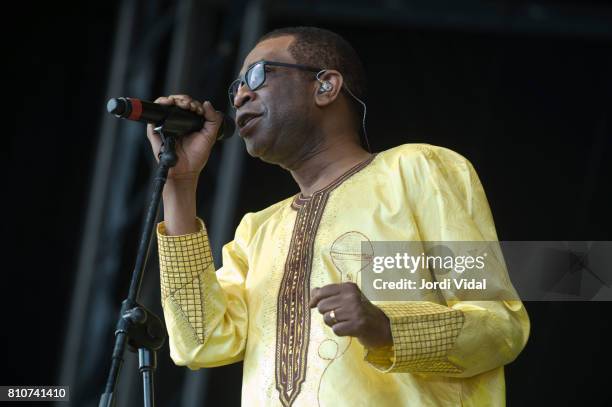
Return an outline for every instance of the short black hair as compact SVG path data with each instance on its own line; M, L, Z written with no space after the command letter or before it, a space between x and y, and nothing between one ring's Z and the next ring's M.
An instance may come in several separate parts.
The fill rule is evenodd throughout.
M297 27L289 27L276 29L266 34L259 39L258 43L270 39L285 36L293 36L294 40L288 49L293 58L300 64L338 70L343 76L345 85L356 97L365 102L367 84L365 70L359 57L351 45L341 36L329 30L316 27L299 26ZM359 129L361 125L362 106L349 95L346 96L353 102L349 104L359 120Z

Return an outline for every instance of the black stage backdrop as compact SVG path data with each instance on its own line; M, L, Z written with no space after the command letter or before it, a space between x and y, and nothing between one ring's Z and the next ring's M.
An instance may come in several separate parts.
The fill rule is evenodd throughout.
M402 143L423 142L449 147L470 159L481 177L493 211L500 240L610 240L612 226L610 181L612 156L611 133L611 40L564 36L516 34L433 29L394 30L383 27L359 27L308 20L345 35L363 58L369 79L368 126L371 144L376 152ZM108 1L104 6L84 3L71 10L58 10L56 5L23 10L10 40L11 76L4 76L15 89L3 97L12 107L4 112L14 122L10 139L10 165L4 170L9 183L2 196L5 203L3 273L2 385L56 384L72 285L80 242L107 77L117 10ZM533 329L527 346L516 362L506 367L509 406L537 405L604 405L610 395L606 371L612 362L609 349L612 303L526 303ZM297 191L290 177L280 169L249 158L245 167L235 225L245 212L261 209ZM240 365L215 369L207 400L239 403ZM304 23L285 19L268 20L268 28Z

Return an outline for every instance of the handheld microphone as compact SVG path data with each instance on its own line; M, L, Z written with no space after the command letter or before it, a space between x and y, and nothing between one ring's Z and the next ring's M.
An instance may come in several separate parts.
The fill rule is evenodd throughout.
M165 131L170 131L178 136L186 135L201 130L205 122L205 118L191 111L183 109L173 105L171 106L163 105L134 98L129 98L121 97L119 98L111 98L107 104L107 111L117 117L141 122L150 123L156 126L164 125ZM217 134L217 141L231 137L235 130L235 125L234 120L226 115L223 115L223 122Z

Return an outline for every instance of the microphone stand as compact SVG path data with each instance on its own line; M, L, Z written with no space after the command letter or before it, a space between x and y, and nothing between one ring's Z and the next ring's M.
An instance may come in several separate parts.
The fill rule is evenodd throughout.
M163 143L159 155L159 162L155 173L153 191L140 237L134 269L127 298L123 301L115 332L115 343L113 348L111 365L104 392L101 396L98 407L115 407L115 390L123 362L123 356L127 345L130 350L134 352L138 349L139 361L139 369L142 375L143 385L143 402L145 407L154 407L154 372L156 368L156 351L162 347L166 338L166 329L161 319L156 315L137 302L149 252L150 245L163 189L166 182L169 169L177 164L178 158L175 148L176 138L185 134L185 127L181 119L175 117L171 114L155 130L161 135Z

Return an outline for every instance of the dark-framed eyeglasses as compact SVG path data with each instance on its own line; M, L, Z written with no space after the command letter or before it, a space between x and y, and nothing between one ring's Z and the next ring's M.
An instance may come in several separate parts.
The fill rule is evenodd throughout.
M304 65L287 63L262 60L251 65L242 76L232 82L228 89L228 93L231 107L234 107L234 101L240 87L246 85L250 90L254 91L260 88L265 83L266 77L266 66L276 66L293 68L318 73L324 69Z

